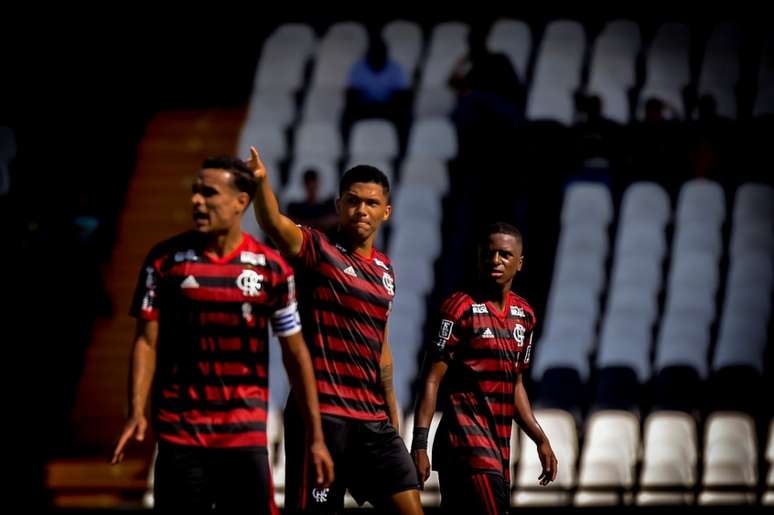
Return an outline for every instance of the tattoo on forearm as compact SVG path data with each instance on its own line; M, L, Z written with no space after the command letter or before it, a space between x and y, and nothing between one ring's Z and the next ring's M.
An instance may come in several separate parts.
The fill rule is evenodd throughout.
M392 365L386 365L381 367L381 381L384 391L388 392L392 391L393 387L393 380Z

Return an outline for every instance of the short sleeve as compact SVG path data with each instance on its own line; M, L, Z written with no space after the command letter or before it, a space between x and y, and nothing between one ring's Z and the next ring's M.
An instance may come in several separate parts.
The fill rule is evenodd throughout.
M295 256L295 260L307 268L316 268L319 263L320 259L321 240L324 236L318 231L309 227L304 226L300 226L303 239L301 247L297 256Z
M466 322L464 315L465 311L460 305L459 298L451 297L442 304L439 313L439 319L436 333L430 343L430 347L427 352L433 361L444 361L448 362L453 360L463 341L464 330L463 326Z
M158 320L159 312L160 298L159 294L160 290L159 286L161 278L160 262L163 260L151 252L146 258L139 275L130 310L130 315L136 318L147 320Z
M521 373L529 368L533 351L534 332L537 321L534 313L530 312L530 322L524 336L525 347L519 354L519 360L518 369Z

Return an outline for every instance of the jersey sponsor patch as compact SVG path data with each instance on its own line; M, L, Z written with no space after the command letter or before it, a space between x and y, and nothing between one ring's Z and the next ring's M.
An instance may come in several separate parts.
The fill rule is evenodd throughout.
M524 311L521 307L512 305L511 307L510 305L510 312L511 316L524 318L526 316Z
M352 266L347 266L343 271L344 273L353 277L357 277L357 274L355 270Z
M291 301L295 300L296 296L296 292L295 277L293 276L289 276L287 280L288 293L288 297L289 301Z
M488 311L485 304L472 304L472 312L475 314L486 314L489 312Z
M153 267L146 267L145 272L146 270L146 279L145 284L146 288L150 289L155 288L155 271Z
M242 251L240 257L240 261L245 264L250 264L256 266L266 266L266 258L264 254L259 254L247 251Z
M186 261L197 261L198 257L196 253L193 249L189 249L185 251L176 252L174 256L174 262L178 263Z
M495 336L493 332L490 328L487 328L482 332L481 337L484 338L488 339L495 338Z
M442 319L440 328L439 333L439 337L443 340L448 340L451 336L454 323L447 319Z

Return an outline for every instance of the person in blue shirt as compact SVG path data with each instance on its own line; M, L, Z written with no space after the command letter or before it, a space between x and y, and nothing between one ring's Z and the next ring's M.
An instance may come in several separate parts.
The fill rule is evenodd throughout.
M371 32L369 46L364 56L353 64L349 74L346 107L343 120L343 132L347 138L351 127L356 121L367 118L381 118L390 120L395 124L401 141L405 141L404 136L408 126L410 99L410 81L400 64L389 57L385 42L377 33Z

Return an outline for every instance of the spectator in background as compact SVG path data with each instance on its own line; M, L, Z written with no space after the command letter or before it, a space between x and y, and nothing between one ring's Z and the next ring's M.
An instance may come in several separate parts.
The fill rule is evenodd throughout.
M577 162L576 170L569 177L567 182L578 181L591 181L605 183L612 191L618 191L622 186L617 184L615 173L621 166L623 159L622 147L620 139L621 129L619 125L603 115L603 101L599 96L591 95L579 98L578 102L580 118L577 124L573 128L574 156Z
M318 197L319 193L319 174L313 169L307 169L303 175L303 181L306 195L304 200L288 203L287 210L288 216L301 225L309 226L322 232L326 232L337 224L338 218L336 211L334 198L321 199Z
M644 120L633 125L630 130L629 141L631 148L632 180L651 180L661 183L672 195L677 195L681 184L691 176L691 165L688 155L689 144L684 124L679 123L678 113L662 100L654 97L648 99L645 105Z
M500 128L508 129L517 126L523 116L521 107L523 95L521 82L508 57L501 53L492 52L487 48L486 39L487 32L480 27L472 27L469 33L468 40L469 49L468 54L461 58L449 78L449 86L457 92L459 96L457 107L452 116L460 132L460 137L464 139L475 134L481 134L482 125L486 125L488 130L483 132L489 136Z
M456 127L459 141L459 156L462 161L470 160L472 166L484 173L491 170L490 176L478 178L473 185L488 189L485 185L492 180L499 180L502 163L511 161L514 143L518 141L515 133L523 117L520 105L521 88L519 79L508 58L503 54L490 52L486 45L486 32L480 27L472 27L468 37L469 53L459 61L449 78L449 86L458 92L458 103L452 114L452 119ZM500 203L487 201L487 206ZM487 163L480 163L482 158L488 159ZM498 218L511 218L501 214Z
M502 53L490 51L487 46L486 39L488 31L480 27L472 27L468 36L468 53L459 60L449 79L449 86L460 94L464 94L473 91L487 91L508 99L518 99L521 92L521 81L507 56Z
M409 80L399 63L389 58L385 42L377 33L371 32L369 46L364 56L353 64L349 76L346 107L343 122L344 136L348 136L351 126L358 120L366 118L383 118L392 121L396 126L402 142L404 142L409 123L410 108Z

